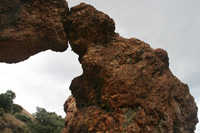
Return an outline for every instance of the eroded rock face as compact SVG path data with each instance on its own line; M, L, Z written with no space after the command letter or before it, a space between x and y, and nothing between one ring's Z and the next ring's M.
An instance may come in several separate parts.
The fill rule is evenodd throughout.
M69 12L69 14L67 18L67 20L64 26L67 32L69 39L70 37L69 42L72 46L72 50L80 56L82 57L82 56L88 49L90 47L99 43L102 44L106 43L111 40L111 39L115 34L114 29L115 31L115 24L113 20L107 15L94 9L93 7L89 6L86 5L82 3L80 6L71 8L71 12Z
M65 124L66 128L62 131L63 133L96 132L114 132L169 133L193 133L197 122L197 108L193 98L189 92L188 86L177 79L170 71L167 52L161 49L153 49L146 43L134 38L128 39L123 38L114 32L115 28L115 23L110 17L90 6L82 3L68 11L67 3L63 0L32 0L28 1L24 0L0 0L0 62L15 63L26 59L30 56L42 51L49 49L56 51L64 51L67 47L68 38L74 52L79 55L79 60L82 65L83 70L83 74L72 81L70 88L73 95L65 102L65 110L67 114Z
M68 34L71 47L80 57L79 59L83 69L83 74L72 81L70 88L76 101L76 105L72 97L67 100L65 105L72 105L70 106L64 106L67 113L66 122L66 128L62 131L67 133L76 132L139 132L144 133L148 132L153 133L176 133L180 132L187 133L193 133L197 122L197 108L193 98L189 92L188 86L177 79L170 71L167 52L161 49L153 49L146 43L134 38L128 39L123 38L114 32L115 26L113 20L103 13L98 11L91 6L85 4L81 4L72 8L72 9L68 16L65 28Z
M63 22L68 12L68 6L66 0L7 0L1 0L0 3L0 62L13 63L25 60L31 56L42 51L50 49L54 51L65 51L68 46L68 40L65 32L63 28Z

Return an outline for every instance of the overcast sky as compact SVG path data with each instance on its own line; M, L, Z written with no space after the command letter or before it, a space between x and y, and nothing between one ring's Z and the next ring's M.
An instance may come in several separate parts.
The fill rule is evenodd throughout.
M135 37L148 43L154 48L162 48L166 50L169 56L170 68L174 75L178 77L183 83L187 83L190 89L190 93L194 96L199 107L200 105L200 60L200 36L200 7L199 9L200 1L198 0L123 0L68 0L69 8L82 2L89 3L99 10L104 12L113 18L116 24L116 31L122 36L128 38ZM35 112L37 106L46 108L49 111L54 111L64 117L63 104L70 94L69 87L72 79L82 73L81 65L79 64L77 55L72 52L70 47L66 52L60 53L49 51L43 52L36 55L23 62L16 64L9 65L11 64L0 63L0 78L1 82L0 87L0 93L4 93L7 89L12 90L18 95L14 102L21 105L31 113ZM196 133L200 132L200 126L198 124Z

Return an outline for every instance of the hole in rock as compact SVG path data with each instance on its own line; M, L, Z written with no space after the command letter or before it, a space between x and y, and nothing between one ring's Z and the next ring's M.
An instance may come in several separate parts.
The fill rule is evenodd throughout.
M58 52L53 52L49 50L35 55L31 57L27 60L16 64L10 64L0 63L0 82L1 80L0 89L0 93L4 93L8 90L11 90L16 93L16 98L14 101L15 103L20 105L24 108L31 113L36 112L36 106L44 108L48 111L55 112L65 118L65 113L63 109L63 105L65 101L71 93L69 89L70 84L72 79L82 74L82 69L80 64L78 61L78 55L71 51L71 48L68 48L68 50L62 53Z

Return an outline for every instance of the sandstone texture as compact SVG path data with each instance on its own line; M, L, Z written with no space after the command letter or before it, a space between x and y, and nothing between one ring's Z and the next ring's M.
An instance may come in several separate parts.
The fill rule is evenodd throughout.
M73 80L70 87L73 97L72 96L65 102L65 110L67 114L65 126L67 127L62 132L70 133L74 132L79 133L97 132L108 133L124 132L143 133L193 133L195 129L195 126L198 121L197 116L197 107L192 96L190 95L188 86L177 79L170 71L167 52L162 49L153 49L146 43L135 38L127 39L120 37L115 31L115 22L108 16L89 5L81 4L71 9L64 27L67 32L69 41L72 48L79 56L79 60L82 65L83 70L83 74Z
M83 69L83 74L73 79L70 88L72 94L64 104L64 109L66 112L65 128L61 133L87 133L91 132L108 133L119 133L123 132L138 133L193 133L197 122L197 107L192 96L190 95L188 86L177 79L171 72L169 68L169 61L167 52L162 49L154 49L148 44L135 38L125 39L115 32L115 23L109 16L97 10L93 7L82 3L69 11L67 1L61 0L0 0L0 62L13 63L22 61L39 52L50 49L54 51L63 51L67 49L68 39L73 51L79 55L79 60Z
M65 51L68 46L68 40L65 32L63 27L63 23L69 10L66 0L0 0L0 62L15 63L26 59L33 55L42 51L50 49L54 51Z

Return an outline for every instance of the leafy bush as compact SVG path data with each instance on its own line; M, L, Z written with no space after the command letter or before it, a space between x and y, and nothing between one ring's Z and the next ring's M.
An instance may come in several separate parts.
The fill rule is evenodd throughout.
M20 113L19 113L15 115L16 118L26 123L31 122L31 118L24 114Z
M21 127L17 127L17 131L20 133L30 133L27 127L25 126L19 126Z
M4 109L2 108L0 108L0 116L4 116Z
M13 114L17 113L21 113L23 109L20 105L14 104L13 105Z
M29 124L30 129L31 127L31 132L34 133L57 133L61 132L61 131L64 127L64 120L61 116L57 116L57 114L53 112L48 112L43 108L41 108L37 107L37 111L34 116L35 116L35 120L37 121L33 122L35 123Z
M57 133L55 132L54 131L53 127L49 126L45 126L37 124L36 124L32 127L31 132L34 133ZM59 132L58 131L58 133L59 133Z

